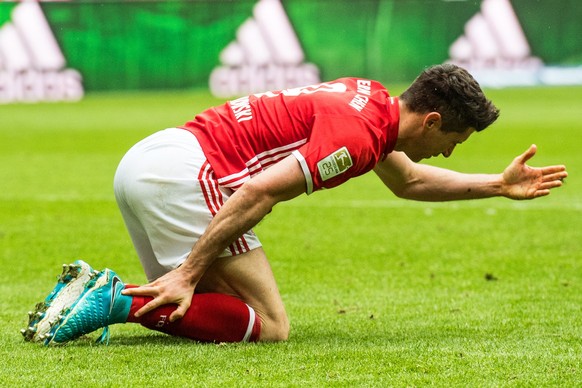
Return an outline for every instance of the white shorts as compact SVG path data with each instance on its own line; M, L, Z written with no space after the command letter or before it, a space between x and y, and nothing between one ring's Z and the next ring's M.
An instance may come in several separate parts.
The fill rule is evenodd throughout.
M182 264L189 254L194 244L204 232L216 213L232 193L230 189L219 187L212 170L195 136L186 130L175 128L171 128L153 134L133 146L122 159L115 174L114 183L115 196L125 223L147 277L150 282ZM237 255L262 246L254 232L250 231L242 236L219 256L223 257Z

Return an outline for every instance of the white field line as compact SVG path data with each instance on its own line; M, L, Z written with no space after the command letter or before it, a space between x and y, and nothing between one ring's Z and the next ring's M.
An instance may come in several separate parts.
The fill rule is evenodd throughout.
M76 202L95 201L106 202L108 201L115 202L114 194L106 195L88 194L90 195L75 194L71 193L72 194L46 194L48 195L37 194L25 195L27 194L20 195L0 194L0 201L18 201L22 200L25 201L48 202Z
M423 209L427 210L438 209L460 210L467 209L482 209L486 211L505 210L530 211L535 210L562 211L566 210L582 212L582 199L565 199L558 202L553 200L549 201L541 199L522 201L516 201L505 199L494 199L439 202L426 202L396 199L376 200L348 200L334 199L326 200L323 195L316 198L303 197L297 200L280 203L278 206L285 207L310 208L364 209ZM60 202L64 201L77 202L94 201L109 202L115 202L114 194L95 194L85 195L77 193L57 194L50 194L46 195L38 194L20 195L18 196L0 193L0 201L22 200L44 202Z

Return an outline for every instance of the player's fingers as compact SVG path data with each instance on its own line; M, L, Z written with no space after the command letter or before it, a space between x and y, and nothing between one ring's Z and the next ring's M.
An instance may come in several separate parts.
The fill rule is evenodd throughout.
M559 174L561 178L565 178L568 174L565 169L565 166L549 166L541 169L542 173L542 174L546 175L555 174Z
M536 154L537 150L537 146L533 143L524 153L517 157L517 159L519 162L524 164Z
M559 187L561 187L563 183L559 180L555 180L553 181L545 182L539 185L538 190L547 190Z
M155 309L160 306L165 304L166 303L161 300L161 298L155 298L140 308L134 315L136 318L148 313L149 312Z
M534 195L534 199L535 198L546 196L550 194L550 190L548 189L544 189L542 190L537 190Z
M190 303L186 302L181 303L183 304L178 305L178 306L175 311L172 312L169 318L170 322L175 322L175 321L180 319L184 316L190 305Z
M545 174L543 177L543 181L545 182L554 181L558 181L562 182L567 176L567 173L563 172L557 172L559 173L555 173Z
M123 295L136 296L154 296L158 295L157 289L155 287L151 287L147 285L142 286L130 288L125 288L122 292Z

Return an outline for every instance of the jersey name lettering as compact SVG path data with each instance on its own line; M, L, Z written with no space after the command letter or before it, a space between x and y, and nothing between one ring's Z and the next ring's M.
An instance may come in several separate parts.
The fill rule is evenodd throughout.
M253 118L252 113L251 107L249 101L249 97L245 96L235 100L230 101L230 106L234 114L236 119L238 123L245 121L251 120Z
M335 82L337 83L324 83L297 88L281 90L282 91L270 91L268 92L255 94L256 97L260 97L264 96L271 97L276 97L280 95L289 96L298 96L302 94L311 94L319 92L340 93L346 92L347 88L343 83Z
M357 93L349 104L351 106L359 112L361 112L365 107L369 100L369 97L371 93L371 81L367 80L357 80Z

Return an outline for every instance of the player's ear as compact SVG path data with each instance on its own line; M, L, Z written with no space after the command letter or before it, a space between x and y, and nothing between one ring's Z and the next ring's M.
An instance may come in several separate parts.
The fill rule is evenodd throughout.
M442 124L442 119L440 113L436 112L431 112L427 114L424 116L423 127L426 130L438 130L441 128Z

